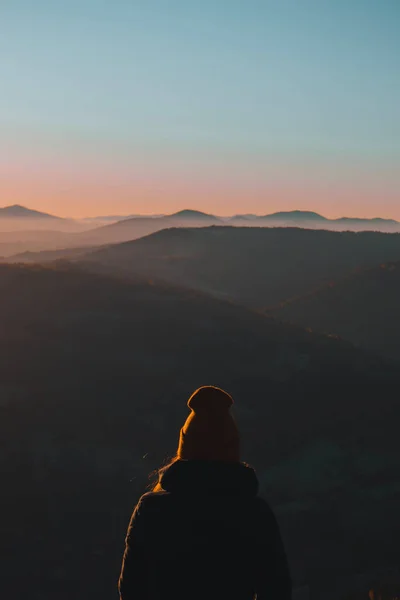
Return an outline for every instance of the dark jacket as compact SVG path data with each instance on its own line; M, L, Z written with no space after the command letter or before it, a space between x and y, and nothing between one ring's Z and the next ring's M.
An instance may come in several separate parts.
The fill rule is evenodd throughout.
M242 463L232 464L217 462L179 460L166 469L160 479L164 491L147 493L138 501L129 525L119 584L120 600L252 600L257 593L257 600L291 600L291 581L284 549L275 517L266 502L258 496L258 482L254 470Z

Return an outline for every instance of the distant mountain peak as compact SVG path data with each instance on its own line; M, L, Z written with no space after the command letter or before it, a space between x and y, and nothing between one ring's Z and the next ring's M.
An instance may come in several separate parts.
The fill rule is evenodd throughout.
M7 218L45 218L58 219L60 218L49 214L28 208L18 204L16 204L0 208L0 217Z
M208 220L212 219L214 220L218 218L213 215L196 210L188 209L184 209L177 212L167 216L170 216L168 217L187 219L201 219Z
M326 217L323 216L315 212L311 211L294 210L292 211L283 211L270 214L260 218L269 219L295 219L310 220L314 220L327 221Z
M233 216L228 220L235 221L240 221L253 220L258 218L257 215L253 214L237 214Z
M379 217L372 218L352 217L339 217L333 221L347 223L345 222L364 223L370 223L387 224L391 224L396 225L400 223L394 219L390 219Z

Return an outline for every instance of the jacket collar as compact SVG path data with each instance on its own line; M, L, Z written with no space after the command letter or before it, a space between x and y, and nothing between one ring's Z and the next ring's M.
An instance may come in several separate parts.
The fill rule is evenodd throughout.
M238 496L255 497L258 492L258 480L254 469L244 463L228 463L217 461L191 460L178 460L161 471L159 480L162 487L167 492L176 493L208 495Z

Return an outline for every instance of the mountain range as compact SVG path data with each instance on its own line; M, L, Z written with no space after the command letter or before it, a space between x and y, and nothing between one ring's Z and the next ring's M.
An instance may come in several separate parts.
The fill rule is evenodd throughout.
M310 223L331 224L337 224L346 226L350 225L355 226L367 226L371 227L386 226L396 226L400 225L400 222L393 219L375 218L364 218L344 217L333 219L327 218L315 212L295 210L294 211L280 212L254 218L270 221L288 222L295 223L302 223L306 222Z
M359 347L369 348L382 355L386 355L400 360L400 321L397 317L400 301L400 262L389 262L371 268L359 269L333 282L323 285L316 291L283 303L268 312L281 320L294 323L313 330L337 335L351 341Z
M329 224L376 227L381 226L393 227L400 226L400 222L393 219L377 218L366 218L344 217L332 219L323 216L316 212L296 210L290 211L283 211L264 215L246 214L238 214L233 216L223 217L195 210L185 209L169 215L153 215L149 217L142 215L96 217L100 220L115 221L139 218L157 218L195 220L213 221L215 223L242 221L250 222L263 222L267 221L276 222L284 222L292 224L297 223L324 224L329 226Z
M158 219L163 218L177 220L181 219L188 220L198 220L218 222L225 222L245 220L249 222L262 221L275 221L292 223L296 222L301 223L301 222L333 224L372 225L399 226L400 222L393 219L381 218L367 218L345 217L330 219L316 212L299 210L286 211L282 211L264 215L246 214L237 214L233 216L223 217L191 209L184 209L175 213L169 214L141 215L142 214L128 215L107 215L75 219L92 223L101 222L112 222L125 221L131 219L141 219L145 218ZM0 219L6 218L15 219L43 219L72 220L25 207L21 205L16 204L0 208Z
M144 277L163 284L174 285L204 293L275 316L279 319L331 335L338 335L359 346L393 358L400 358L400 334L396 320L388 316L395 313L400 302L399 268L400 260L400 234L389 234L377 232L335 232L297 228L257 228L212 226L192 228L182 227L162 230L139 239L119 244L91 247L83 246L66 249L26 253L8 259L9 262L52 263L62 260L78 264L89 272L112 273L125 278Z
M400 234L387 234L375 232L335 232L294 228L257 228L218 226L207 227L166 229L130 242L106 246L82 255L80 259L91 269L106 269L126 275L139 275L200 291L261 310L314 291L318 288L350 273L355 269L372 267L390 261L400 261Z
M82 219L64 219L15 205L0 209L0 256L4 259L15 256L17 260L31 260L32 256L24 257L25 252L57 251L118 243L133 240L167 228L176 227L230 226L245 227L297 227L305 229L320 229L337 231L348 230L352 231L373 230L388 232L400 232L400 223L390 219L354 219L346 218L331 220L316 213L305 211L283 212L262 216L248 214L229 217L221 217L194 210L183 210L169 215L133 216L107 216Z
M144 235L166 227L175 226L192 226L211 225L260 226L295 226L307 228L318 228L338 230L373 230L395 232L400 230L400 223L392 219L385 219L375 218L371 219L351 218L345 217L337 219L329 219L317 213L306 211L279 212L262 216L252 215L236 215L232 217L222 217L194 210L183 210L169 215L127 218L104 226L102 231L96 234L99 235L107 233L111 242L113 236L116 241L124 241L120 239L123 230L137 236L137 230L140 229L140 235Z

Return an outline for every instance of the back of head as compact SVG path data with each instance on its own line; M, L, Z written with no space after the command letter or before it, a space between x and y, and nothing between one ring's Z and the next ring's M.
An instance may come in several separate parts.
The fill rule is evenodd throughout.
M226 391L214 386L202 386L191 395L187 404L191 411L184 425L181 430L177 455L179 459L190 460L211 460L231 462L240 462L240 442L238 430L230 409L233 404L233 399Z

